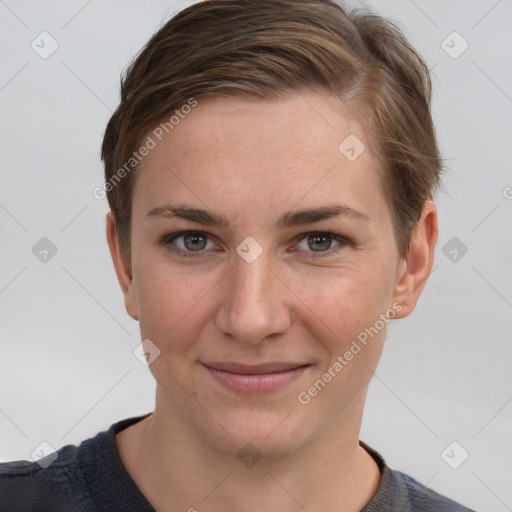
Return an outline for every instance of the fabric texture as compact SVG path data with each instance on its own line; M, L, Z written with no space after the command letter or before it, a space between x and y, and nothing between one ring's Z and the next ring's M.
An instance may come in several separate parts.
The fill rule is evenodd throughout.
M37 461L20 461L0 463L0 512L155 512L133 481L122 463L115 441L115 434L148 416L148 414L115 422L110 428L82 442L79 446L66 445L55 453ZM406 474L389 468L380 454L360 440L361 446L372 456L380 468L382 477L378 492L361 512L475 512L433 491Z

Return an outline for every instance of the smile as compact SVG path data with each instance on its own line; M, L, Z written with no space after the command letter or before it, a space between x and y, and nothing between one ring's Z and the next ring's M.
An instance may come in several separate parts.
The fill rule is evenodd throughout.
M203 364L215 381L224 387L241 394L262 394L267 393L281 389L301 376L311 364L292 367L288 364L288 369L270 371L262 367L253 367L252 370L248 367L241 368L236 371L231 371L224 369L214 368L207 365Z

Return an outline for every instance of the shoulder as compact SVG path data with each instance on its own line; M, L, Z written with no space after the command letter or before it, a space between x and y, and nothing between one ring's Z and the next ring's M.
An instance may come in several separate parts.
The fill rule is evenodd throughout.
M404 499L410 507L404 510L408 510L422 512L476 512L464 506L443 495L438 493L432 489L427 487L412 477L399 471L390 470L395 474L395 478L402 484Z
M360 445L374 458L381 472L381 482L376 494L362 512L380 512L384 509L388 512L476 512L425 486L407 474L390 468L380 453L360 440Z
M79 474L77 462L77 447L73 445L67 445L54 452L49 454L37 461L31 461L23 460L0 463L0 501L7 510L15 510L19 512L39 511L44 512L48 511L58 512L66 510L70 512L74 510L72 503L74 493L79 486Z
M16 461L0 463L0 512L97 512L101 510L152 510L129 477L118 455L114 436L122 430L148 416L148 414L142 416L125 419L113 424L109 428L83 441L77 446L69 444L35 461ZM121 500L125 506L120 505Z

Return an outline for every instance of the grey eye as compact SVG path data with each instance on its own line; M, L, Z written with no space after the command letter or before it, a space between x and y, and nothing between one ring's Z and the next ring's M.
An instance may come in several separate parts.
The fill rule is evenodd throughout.
M308 244L306 246L298 247L300 250L304 250L307 252L323 252L327 251L332 248L332 244L334 240L333 236L328 234L313 234L304 238L299 244L299 246L304 243Z
M173 241L179 249L187 251L195 252L204 250L207 246L208 242L208 238L204 235L200 234L187 234L176 237ZM179 244L178 241L182 241Z

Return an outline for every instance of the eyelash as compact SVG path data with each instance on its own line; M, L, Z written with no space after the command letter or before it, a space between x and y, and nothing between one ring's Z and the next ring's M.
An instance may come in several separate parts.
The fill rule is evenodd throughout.
M315 256L307 256L307 258L321 258L330 256L342 249L344 246L351 245L349 240L341 236L331 232L327 232L315 231L301 234L297 242L298 243L309 237L314 235L319 236L326 236L331 238L340 244L338 247L324 251L315 253ZM202 236L210 240L208 234L200 231L181 231L169 236L164 237L162 241L164 245L169 246L170 251L182 257L199 257L206 251L197 251L194 255L194 251L184 251L171 246L171 243L178 238L188 235L197 235ZM315 251L306 251L310 253Z

